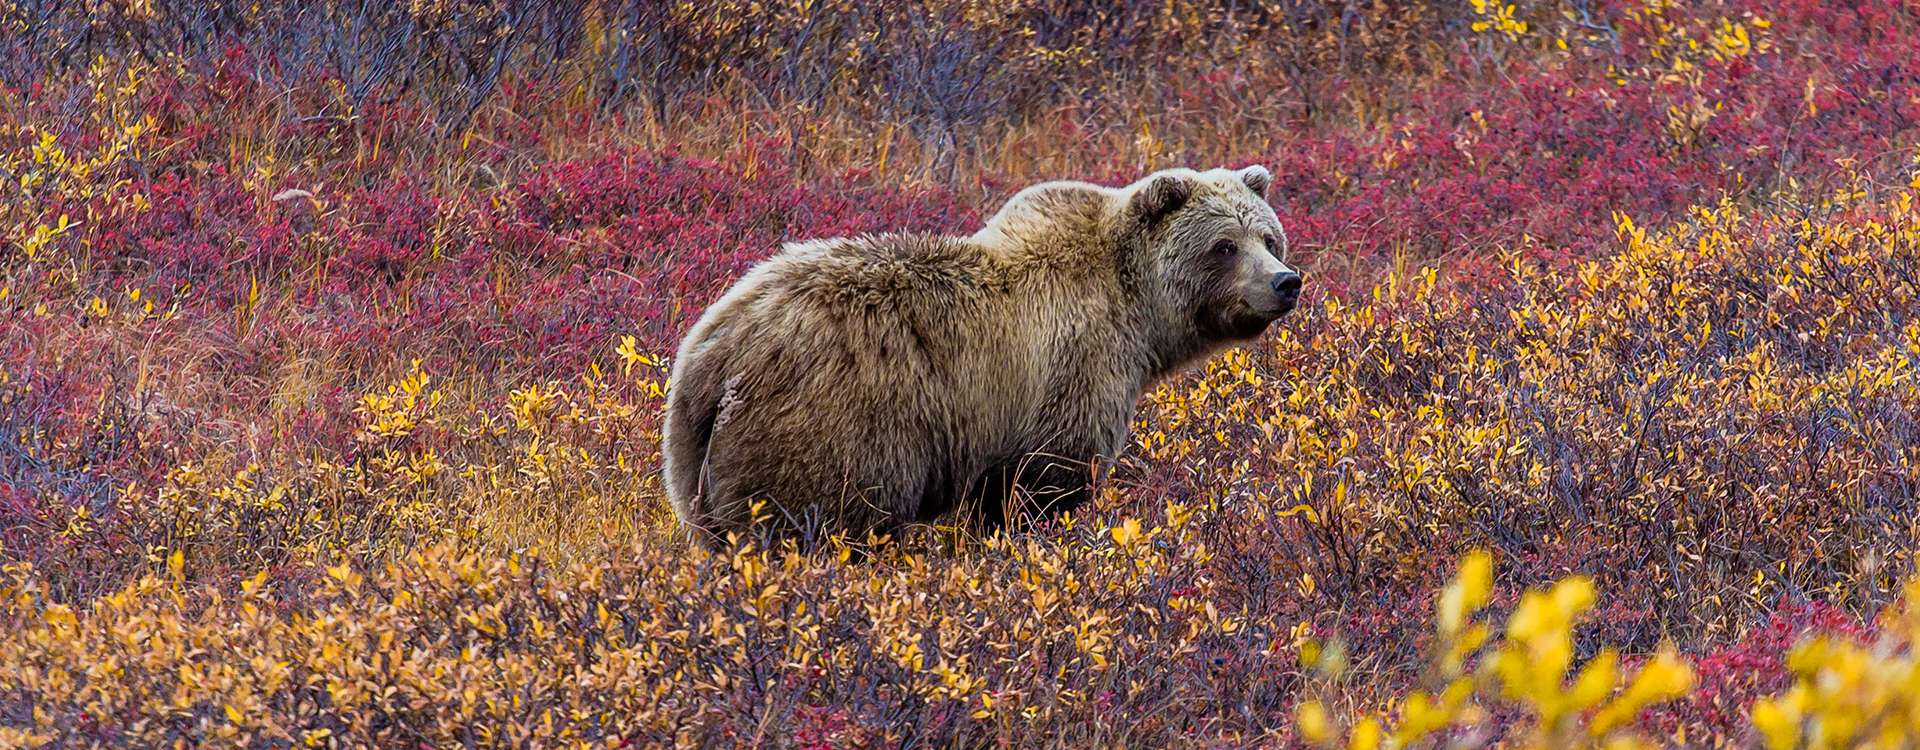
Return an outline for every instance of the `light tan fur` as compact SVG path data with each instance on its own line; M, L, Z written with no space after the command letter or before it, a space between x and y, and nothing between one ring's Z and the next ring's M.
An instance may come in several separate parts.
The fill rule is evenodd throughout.
M1250 338L1294 303L1258 292L1282 265L1271 251L1285 246L1277 219L1263 197L1269 177L1262 167L1239 170L1168 170L1119 189L1078 182L1047 182L1020 191L974 235L883 234L792 243L751 270L707 310L686 336L675 361L663 438L664 473L670 502L683 523L711 539L749 528L754 500L778 528L882 533L962 508L988 527L1035 512L1067 510L1080 501L1096 468L1122 451L1136 401L1148 383L1232 343ZM1225 241L1236 242L1246 255L1225 251Z

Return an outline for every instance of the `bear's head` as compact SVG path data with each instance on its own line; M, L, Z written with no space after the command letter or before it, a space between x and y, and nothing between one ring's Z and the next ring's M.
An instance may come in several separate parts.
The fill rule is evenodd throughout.
M1214 169L1202 172L1178 168L1154 173L1126 188L1126 221L1133 223L1146 274L1158 281L1153 292L1167 313L1189 321L1202 339L1216 343L1250 340L1297 305L1304 276L1284 263L1287 238L1265 195L1272 178L1267 169L1257 165L1238 170Z

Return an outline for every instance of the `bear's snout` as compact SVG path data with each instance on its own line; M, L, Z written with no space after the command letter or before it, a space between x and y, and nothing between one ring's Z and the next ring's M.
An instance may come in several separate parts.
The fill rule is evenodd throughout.
M1271 287L1277 295L1280 306L1283 310L1290 309L1295 306L1304 283L1302 274L1292 270L1286 270L1275 274L1271 280Z

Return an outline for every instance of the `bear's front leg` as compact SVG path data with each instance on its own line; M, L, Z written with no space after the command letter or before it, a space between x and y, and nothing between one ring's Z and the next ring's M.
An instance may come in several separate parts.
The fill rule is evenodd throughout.
M1072 511L1090 497L1101 463L1096 455L1072 456L1049 453L1031 453L997 463L982 476L969 506L976 526L984 537L1002 528L1024 529L1039 521Z

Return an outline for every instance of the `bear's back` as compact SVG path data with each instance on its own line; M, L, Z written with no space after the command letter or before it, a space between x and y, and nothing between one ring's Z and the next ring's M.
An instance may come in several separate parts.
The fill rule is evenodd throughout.
M1116 194L1113 189L1079 181L1054 181L1031 186L1015 194L970 238L970 242L1002 255L1046 256L1065 248L1083 250L1089 240L1100 235ZM1051 264L1060 259L1030 258L1029 262Z
M766 282L798 301L851 309L930 309L978 301L983 296L1005 294L1015 275L1006 260L962 238L921 233L884 233L788 244L771 262Z

